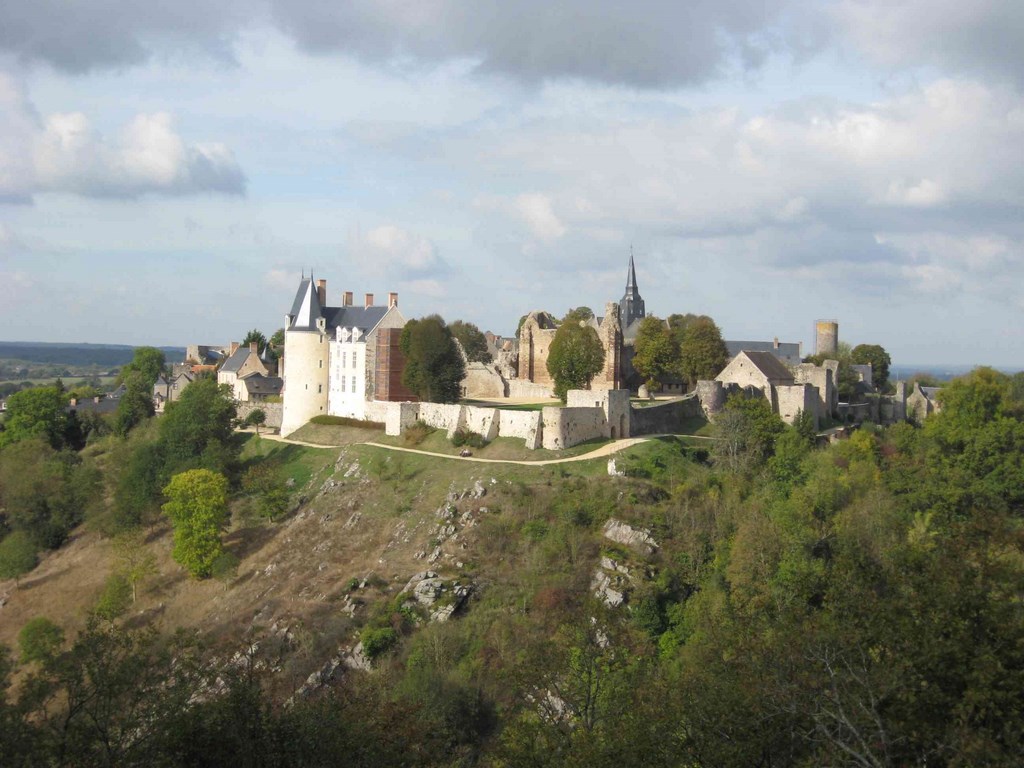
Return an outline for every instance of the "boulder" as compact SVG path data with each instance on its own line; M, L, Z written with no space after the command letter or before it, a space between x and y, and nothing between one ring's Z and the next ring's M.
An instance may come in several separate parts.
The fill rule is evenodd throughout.
M648 530L635 528L611 517L605 524L602 532L604 536L610 540L630 547L646 554L651 554L659 547Z

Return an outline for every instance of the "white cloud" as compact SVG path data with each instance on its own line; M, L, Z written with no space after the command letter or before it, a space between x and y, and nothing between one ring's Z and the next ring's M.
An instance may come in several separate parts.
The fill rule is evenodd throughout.
M0 105L5 115L0 121L0 199L25 200L40 192L65 192L87 196L131 198L146 194L183 195L201 192L244 193L245 177L228 147L218 143L187 143L174 129L172 117L165 112L137 115L124 127L116 141L109 141L93 128L89 118L80 112L51 114L42 121L17 83L0 72Z
M550 196L540 193L529 193L517 196L514 202L514 209L526 224L532 234L544 241L552 241L561 238L566 232L566 228L554 212Z
M427 279L446 272L449 267L439 255L433 243L428 239L392 224L374 227L361 236L356 236L350 246L354 255L371 270L394 279Z

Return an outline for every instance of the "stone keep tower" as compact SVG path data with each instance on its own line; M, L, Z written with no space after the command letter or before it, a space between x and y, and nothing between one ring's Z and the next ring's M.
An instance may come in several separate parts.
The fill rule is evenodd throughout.
M815 349L815 355L829 355L833 356L837 354L838 346L838 322L835 320L818 320L816 324Z

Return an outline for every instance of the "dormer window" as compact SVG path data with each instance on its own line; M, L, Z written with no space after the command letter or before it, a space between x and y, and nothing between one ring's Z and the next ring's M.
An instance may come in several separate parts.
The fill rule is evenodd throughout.
M353 341L358 341L362 338L363 334L362 330L358 328L353 328L352 335L353 333Z

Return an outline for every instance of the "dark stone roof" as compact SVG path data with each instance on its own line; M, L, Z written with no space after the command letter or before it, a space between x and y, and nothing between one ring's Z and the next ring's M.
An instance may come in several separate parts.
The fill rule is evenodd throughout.
M292 319L287 330L318 330L317 321L322 318L328 331L340 327L360 328L366 332L372 331L389 311L389 307L381 306L364 307L358 306L325 307L320 304L316 288L311 278L304 278L301 282L289 314Z
M743 350L743 352L759 371L763 374L770 380L774 382L781 380L793 381L794 377L792 371L780 360L773 353L761 351Z
M126 388L123 383L118 388L104 396L97 398L93 398L80 400L74 405L69 404L68 409L70 411L91 412L103 414L107 414L116 412L120 399L126 393Z
M795 364L801 362L800 343L779 343L777 350L774 341L734 341L726 340L725 343L730 359L734 357L742 351L768 352L779 358Z
M224 363L220 370L224 372L232 372L237 373L248 360L251 353L251 348L247 347L239 347Z
M279 395L283 388L283 379L279 377L268 377L258 373L253 373L242 378L241 380L246 388L250 395Z
M928 400L934 401L938 392L943 388L939 387L920 387L922 392Z

